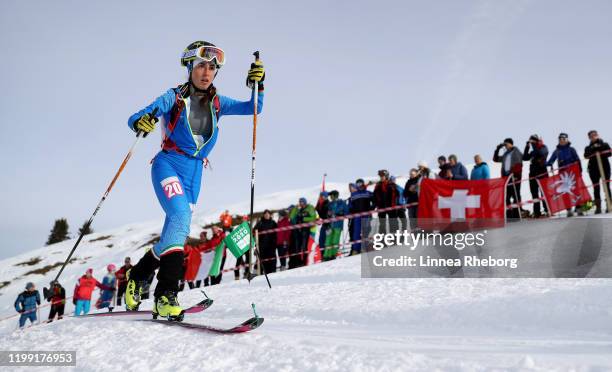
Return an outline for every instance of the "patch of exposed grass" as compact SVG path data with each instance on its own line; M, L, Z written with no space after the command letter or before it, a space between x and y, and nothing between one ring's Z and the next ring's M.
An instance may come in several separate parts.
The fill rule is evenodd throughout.
M149 241L138 247L138 249L149 246L149 245L153 245L158 242L159 242L160 238L160 236L156 234L152 234L153 238L149 240Z
M58 262L56 263L51 265L47 265L41 268L29 271L22 275L23 278L23 276L27 276L33 274L37 274L44 275L55 268L62 266L63 262ZM77 258L73 258L67 263L72 263L77 260Z
M8 281L3 281L1 282L0 283L0 289L1 289L7 286L12 282Z
M112 238L112 235L107 235L105 236L101 236L97 238L89 240L89 242L93 242L105 240Z
M33 257L27 261L21 262L14 265L15 266L32 266L37 264L42 261L42 258L40 257Z

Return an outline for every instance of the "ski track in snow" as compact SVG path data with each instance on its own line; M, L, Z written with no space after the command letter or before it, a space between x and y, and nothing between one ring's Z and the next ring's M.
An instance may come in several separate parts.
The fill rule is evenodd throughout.
M259 314L266 319L260 328L247 334L223 336L119 319L71 319L12 332L4 321L0 350L26 350L34 348L48 350L77 350L77 370L101 370L120 369L128 371L163 370L247 371L266 370L297 371L363 371L434 370L478 371L484 370L537 371L562 370L612 370L611 304L612 290L609 280L589 279L361 279L359 256L271 275L273 289L268 291L264 278L258 277L250 283L230 281L206 290L215 303L205 312L186 316L186 321L232 326L251 316L250 303L255 301ZM202 298L198 290L181 292L180 299L185 306Z

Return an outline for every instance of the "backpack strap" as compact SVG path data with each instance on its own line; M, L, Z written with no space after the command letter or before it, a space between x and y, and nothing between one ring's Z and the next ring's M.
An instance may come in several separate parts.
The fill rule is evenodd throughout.
M167 126L167 131L164 135L164 138L161 146L162 150L171 150L183 154L184 152L178 148L174 142L170 138L176 126L185 107L185 104L180 93L177 91L175 98L175 103L171 111L170 121Z
M220 101L218 95L215 95L213 100L213 104L215 111L216 118L217 120L219 119L220 105Z

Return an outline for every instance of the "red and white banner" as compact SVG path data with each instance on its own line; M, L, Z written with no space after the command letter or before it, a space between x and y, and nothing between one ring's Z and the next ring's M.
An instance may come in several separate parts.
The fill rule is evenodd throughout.
M503 226L505 222L505 195L507 178L497 178L499 179L469 181L424 179L420 186L417 220L419 227L428 230L436 230L445 229L451 224L462 229Z
M539 179L540 187L543 193L550 212L552 214L581 205L592 199L583 181L581 171L578 163L571 165L560 170L558 174L552 177Z

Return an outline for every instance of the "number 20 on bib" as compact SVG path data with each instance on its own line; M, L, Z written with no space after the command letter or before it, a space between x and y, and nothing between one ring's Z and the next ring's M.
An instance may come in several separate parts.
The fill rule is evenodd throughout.
M167 198L170 199L177 195L183 195L183 190L178 178L179 177L173 176L165 179L161 181L162 188Z

